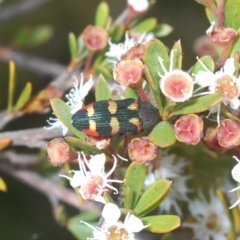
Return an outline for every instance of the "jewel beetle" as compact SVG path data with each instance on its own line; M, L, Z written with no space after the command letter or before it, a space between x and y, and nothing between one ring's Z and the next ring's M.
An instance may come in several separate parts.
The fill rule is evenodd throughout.
M99 136L103 137L116 135L120 135L140 132L146 129L154 127L159 121L159 116L158 109L154 107L150 102L143 101L139 98L138 100L131 98L120 100L103 100L92 103L85 106L81 109L76 112L72 117L72 124L76 129L85 133L92 136Z

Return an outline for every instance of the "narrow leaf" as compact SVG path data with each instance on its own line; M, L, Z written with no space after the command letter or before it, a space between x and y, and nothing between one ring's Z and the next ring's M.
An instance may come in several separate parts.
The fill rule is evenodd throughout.
M7 113L10 113L12 111L14 98L15 85L16 75L16 70L15 63L12 61L10 61L9 64L9 83L8 94L8 98Z
M144 225L150 224L151 225L147 228L146 229L151 232L158 233L166 233L171 231L179 227L180 225L180 218L179 216L171 215L162 215L158 216L150 216L141 218L142 221Z
M89 145L86 141L78 138L72 137L65 137L66 142L73 148L77 151L82 151L87 154L99 154L103 152L103 151L100 150L94 147Z
M28 81L25 87L22 91L16 103L14 108L14 112L16 112L22 109L28 101L30 98L32 90L32 84L29 82Z
M108 79L112 79L112 74L109 69L104 66L101 65L97 63L98 64L94 64L94 71L96 75L100 75L101 74L103 78Z
M93 230L88 226L82 222L82 221L86 222L94 227L98 226L97 225L97 221L99 218L99 212L89 211L84 213L83 213L71 218L67 221L67 229L79 240L85 240L89 238L90 237Z
M156 208L160 203L163 199L164 195L166 194L170 187L171 183L172 182L165 179L158 179L145 191L139 200L137 204L134 209L138 216L143 216L147 214Z
M5 182L0 176L0 191L6 192L7 191L7 187Z
M69 106L63 101L62 100L57 98L54 98L50 100L51 105L54 112L56 116L71 132L81 139L83 139L85 138L85 134L81 132L74 128L72 124L71 125L71 120L72 114L71 114Z
M146 66L146 70L144 71L146 78L147 81L152 91L157 102L160 114L162 114L162 103L161 98L163 98L162 92L160 90L159 83L160 79L159 74L165 75L163 74L165 74L164 70L160 65L158 58L159 57L161 57L163 61L163 64L166 69L169 69L169 58L167 49L164 44L160 41L156 39L150 41L145 45L145 49L143 55L143 59L144 63Z
M100 75L98 79L96 84L96 88L95 93L96 101L105 100L109 100L111 97L111 92L108 84L102 75Z
M149 140L155 144L155 145L160 147L165 148L174 144L176 140L173 128L168 122L164 121L162 121L156 125L152 131L149 136Z
M210 109L218 104L222 101L222 97L221 94L217 93L213 93L208 95L196 98L194 98L180 105L178 105L172 113L170 113L169 117L172 117L178 115L195 113L199 113Z
M141 194L143 186L145 180L146 172L146 166L144 165L142 165L132 162L128 168L125 175L124 190L124 207L126 208L130 208L130 209L134 208Z
M158 24L154 30L153 31L154 34L156 38L164 37L170 34L173 30L172 26L171 26L167 24Z
M105 27L109 16L109 8L107 3L105 2L101 2L98 6L95 17L95 24L96 26L100 26Z
M138 99L139 96L138 95L136 91L137 90L135 90L131 88L127 87L125 91L125 98L131 98Z
M136 31L141 33L153 31L152 30L156 27L157 23L157 19L152 17L153 18L148 18L142 21L137 25L133 28L137 30Z
M215 67L214 61L213 60L211 56L204 56L200 58L199 61L196 62L192 69L190 74L194 76L195 75L200 71L204 71L206 72L207 70L208 69L209 71L213 72ZM201 61L206 67L207 69L203 67L201 63L199 62Z
M73 59L77 57L78 53L78 42L75 35L72 33L70 33L69 36L68 41L69 39L69 46L71 59Z
M182 51L181 42L179 39L174 45L172 49L171 50L170 56L173 56L172 63L172 69L179 68L177 69L181 69L182 65Z
M115 43L119 42L122 38L124 34L125 28L123 24L117 24L115 25L111 28L110 33L111 40L114 44Z

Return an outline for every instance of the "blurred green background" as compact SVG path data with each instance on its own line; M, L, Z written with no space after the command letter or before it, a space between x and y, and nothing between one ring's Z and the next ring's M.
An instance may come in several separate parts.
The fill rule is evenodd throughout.
M85 26L94 22L94 16L97 5L102 1L96 0L52 0L34 9L27 13L13 17L5 21L1 17L6 8L25 1L18 0L5 0L0 5L0 45L6 46L23 52L30 55L58 63L66 66L69 61L68 38L69 31L79 35ZM67 230L57 225L52 215L51 207L47 198L34 190L10 177L0 169L0 175L6 181L8 189L6 193L0 192L0 240L29 240L34 239L45 240L56 239L61 240L66 239L70 240L74 238ZM166 23L170 25L174 28L173 32L168 36L160 40L170 48L177 40L181 39L183 48L183 68L187 70L196 61L196 57L193 51L193 44L196 37L204 34L209 25L204 12L204 8L193 0L156 0L155 6L151 9L147 15L156 17L160 23ZM16 42L16 36L19 30L33 28L40 25L47 25L52 35L47 41L37 46L19 46ZM27 70L22 69L17 66L17 81L16 94L17 96L29 80L33 85L33 93L37 92L49 83L53 77L45 74L31 72ZM27 128L46 125L46 120L48 115L26 116L15 121L6 126L4 130L14 130L22 128ZM4 62L0 60L0 110L5 109L7 102L8 74L8 63ZM115 19L124 9L126 5L126 0L107 0L110 7L110 15ZM76 209L68 208L71 214L77 213Z

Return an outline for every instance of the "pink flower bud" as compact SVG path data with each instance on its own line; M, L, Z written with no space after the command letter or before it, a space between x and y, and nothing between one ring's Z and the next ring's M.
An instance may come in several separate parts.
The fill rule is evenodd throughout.
M225 119L221 121L217 128L217 137L219 145L226 149L234 148L234 147L239 145L240 143L240 124L229 119Z
M129 49L121 58L123 60L132 60L136 58L137 58L141 60L142 60L143 53L145 48L145 45L141 43L139 43Z
M87 48L92 51L100 51L104 49L107 45L108 41L108 33L104 28L99 26L95 26L89 25L84 30L82 34L83 38L83 40Z
M184 115L182 116L175 122L174 127L175 135L178 140L178 141L182 142L186 144L196 145L200 140L202 136L203 130L203 123L202 118L194 114L189 114L191 115Z
M128 145L128 153L131 160L136 162L140 164L145 164L153 160L157 155L157 150L158 150L157 146L156 146L145 137L140 137L142 138L134 138Z
M48 143L47 150L49 160L52 164L54 166L60 166L65 163L70 161L75 160L78 158L78 154L74 149L70 148L66 141L62 138L55 138Z
M211 41L215 44L216 48L216 49L221 60L221 61L222 66L228 58L231 52L233 44L236 39L238 35L237 31L235 29L231 28L223 28L225 27L218 28L214 26L216 24L213 22L209 29L206 32Z
M217 137L217 129L218 125L216 125L208 128L204 137L203 140L204 143L207 148L213 151L222 152L224 152L226 149L219 145Z
M142 75L144 66L142 62L138 59L136 58L132 60L121 60L117 63L116 68L114 72L114 78L117 83L121 85L130 87L136 89L140 88L142 85Z

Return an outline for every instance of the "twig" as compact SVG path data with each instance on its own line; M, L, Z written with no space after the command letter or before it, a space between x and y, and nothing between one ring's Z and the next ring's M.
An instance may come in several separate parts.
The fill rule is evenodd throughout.
M50 179L47 179L33 172L26 169L17 169L13 168L10 164L8 164L4 161L0 161L0 169L2 170L14 178L32 187L38 191L42 193L50 199L54 199L58 201L62 201L72 206L81 210L82 211L91 211L95 209L98 209L98 206L92 202L85 201L84 205L80 207L78 202L76 196L73 191L64 187L62 187L58 186L55 182Z
M27 13L36 8L39 8L40 6L50 2L51 0L26 0L14 5L13 5L0 9L0 22L4 22L9 20L20 15L26 14Z
M60 75L64 72L66 72L66 67L62 65L55 63L42 59L30 56L22 52L14 50L10 48L4 46L0 46L0 60L6 62L13 61L18 66L24 69L25 69L44 75L49 75L53 77L59 76Z
M62 134L61 128L58 129L54 129L46 130L42 128L32 128L34 129L30 129L13 131L4 132L0 133L0 139L12 139L11 146L25 146L31 148L39 148L46 149L47 147L47 143L48 142L43 139L53 139L53 138L61 136Z

